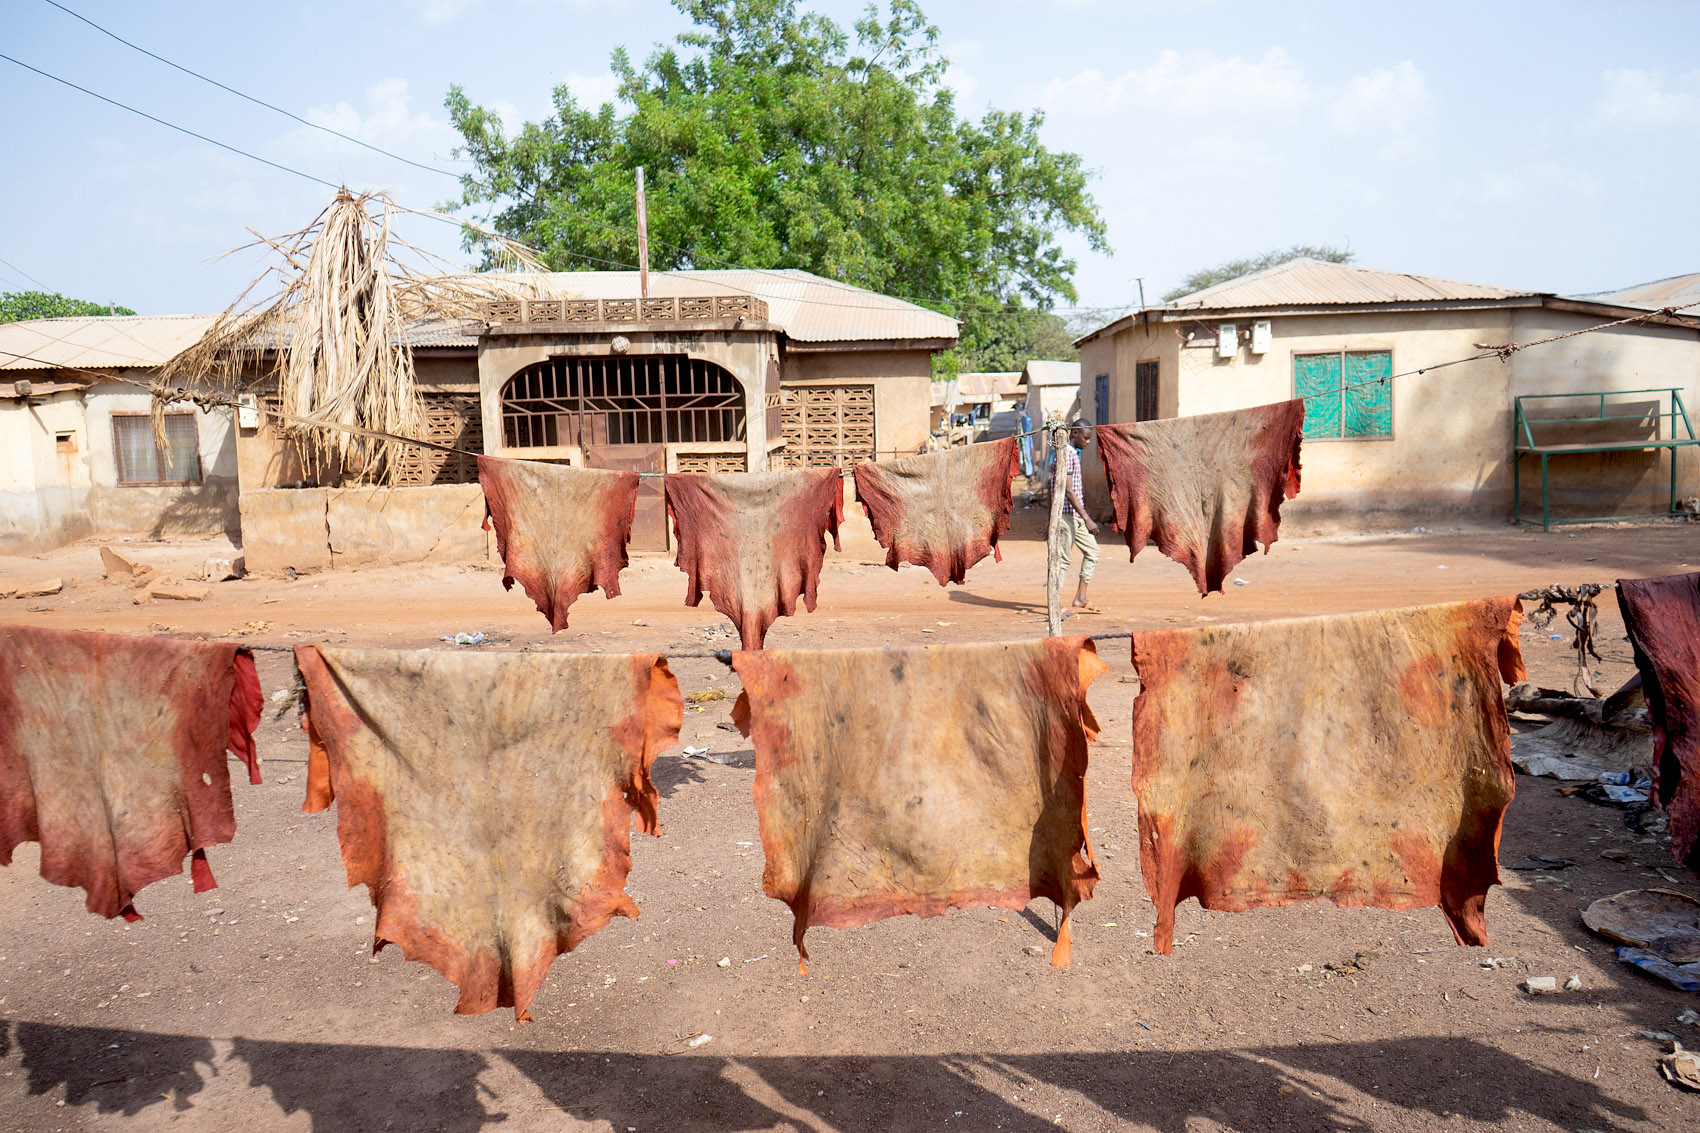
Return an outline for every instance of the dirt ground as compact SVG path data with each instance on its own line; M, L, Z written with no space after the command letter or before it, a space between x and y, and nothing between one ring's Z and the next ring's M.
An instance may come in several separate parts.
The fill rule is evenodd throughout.
M1656 1072L1660 1030L1700 1047L1700 1030L1674 1020L1699 1001L1619 965L1578 918L1589 901L1624 889L1662 885L1700 894L1658 841L1626 826L1624 811L1558 795L1556 781L1520 777L1501 848L1503 885L1488 896L1489 949L1456 948L1441 914L1303 905L1228 915L1182 906L1173 956L1150 953L1153 910L1140 881L1128 751L1133 682L1126 639L1100 643L1111 671L1090 694L1105 731L1091 753L1089 812L1104 879L1075 917L1073 967L1049 967L1053 909L975 910L810 933L811 976L798 976L786 907L762 896L749 745L729 727L731 697L688 711L682 739L724 762L659 758L662 837L636 837L629 890L642 908L557 961L524 1027L507 1011L457 1018L453 986L392 948L373 958L367 893L346 888L331 813L301 814L305 744L292 711L260 729L265 785L236 784L237 840L209 852L221 888L196 896L183 876L144 890L139 924L102 921L82 911L82 893L42 882L34 845L20 847L0 889L0 1128L349 1129L780 1129L1381 1130L1627 1130L1700 1128L1700 1096L1669 1087ZM617 601L588 595L555 638L518 589L504 594L496 570L424 566L223 582L206 601L133 604L131 590L102 583L96 546L80 544L37 559L0 559L0 581L66 580L59 596L0 601L0 620L34 625L224 637L275 648L305 641L443 649L442 635L483 630L503 649L672 651L684 691L739 686L710 654L727 624L708 607L683 608L684 577L661 555L634 560ZM1108 537L1093 596L1105 613L1069 621L1068 631L1097 633L1375 608L1700 567L1700 527L1644 526L1532 532L1503 529L1333 541L1287 540L1241 566L1225 594L1200 600L1182 569L1148 550L1134 565ZM779 622L770 646L838 647L1021 638L1043 633L1043 554L1027 512L1001 563L980 565L963 588L940 589L925 573L832 556L817 612ZM1563 688L1573 665L1567 643L1525 624L1522 643L1533 677ZM1602 604L1601 683L1615 688L1631 667L1611 596ZM129 544L142 560L187 571L214 543ZM1583 989L1532 999L1517 987L1529 975L1576 976ZM260 654L267 696L294 682L286 653ZM1559 872L1512 870L1529 854L1576 858ZM1363 953L1362 971L1327 971Z

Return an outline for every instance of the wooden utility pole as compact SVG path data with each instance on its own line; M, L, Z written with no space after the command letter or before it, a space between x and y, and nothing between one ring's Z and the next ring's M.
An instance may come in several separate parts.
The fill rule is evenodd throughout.
M638 230L638 251L640 278L640 297L648 299L648 266L649 262L644 167L636 167L636 210Z
M1050 637L1060 636L1062 620L1062 589L1068 562L1068 548L1064 533L1063 505L1069 482L1067 467L1067 427L1061 420L1045 424L1045 433L1053 455L1049 524L1047 538L1047 632Z

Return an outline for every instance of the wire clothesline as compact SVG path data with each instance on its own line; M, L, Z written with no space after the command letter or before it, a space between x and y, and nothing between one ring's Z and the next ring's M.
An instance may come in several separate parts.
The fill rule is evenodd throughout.
M1675 314L1700 305L1699 301L1678 306L1668 306L1636 315L1523 343L1510 343L1484 348L1480 353L1358 382L1298 398L1307 402L1315 398L1336 396L1346 390L1390 383L1397 378L1422 375L1456 365L1496 358L1502 361L1523 350L1587 334ZM21 361L30 361L51 369L74 372L143 389L159 401L192 403L202 408L244 409L254 408L209 392L141 380L71 365L63 365L27 354L0 348L0 353ZM353 425L290 414L266 408L258 412L301 426L328 429L475 459L485 455L426 440ZM1060 424L1052 423L1011 435L1015 440L1037 435ZM64 342L33 328L27 328L52 342ZM1095 430L1101 426L1078 422L1079 427ZM668 473L640 472L645 477L664 476ZM843 469L844 476L852 475L849 469Z

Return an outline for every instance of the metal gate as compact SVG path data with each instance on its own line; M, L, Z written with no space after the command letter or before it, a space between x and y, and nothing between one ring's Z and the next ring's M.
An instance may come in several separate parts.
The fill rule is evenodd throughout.
M503 440L508 449L578 446L589 467L657 474L665 471L666 445L735 442L746 440L746 396L735 376L712 362L676 355L659 356L556 358L526 368L507 382L502 399ZM631 540L633 550L666 550L668 545L662 478L646 474L641 480ZM745 462L741 454L736 457L740 470Z

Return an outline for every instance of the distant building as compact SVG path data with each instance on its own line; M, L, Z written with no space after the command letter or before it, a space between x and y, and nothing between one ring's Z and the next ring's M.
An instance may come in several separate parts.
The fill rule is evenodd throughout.
M1123 422L1215 412L1305 396L1307 400L1302 496L1283 513L1302 523L1355 528L1397 526L1422 517L1509 518L1513 512L1513 400L1522 395L1676 388L1692 418L1700 400L1700 314L1665 316L1532 348L1501 361L1493 356L1450 366L1493 345L1529 342L1658 309L1673 281L1591 298L1573 298L1301 258L1126 315L1080 339L1082 415L1093 422ZM1592 453L1552 458L1553 498L1580 515L1663 510L1673 459L1681 495L1700 493L1700 452L1690 449ZM1567 441L1670 436L1669 397L1637 395L1610 399L1615 413L1638 419L1576 428L1565 434ZM1580 419L1594 413L1596 399L1531 403L1545 416ZM1538 458L1523 457L1524 512L1539 504ZM1088 493L1104 498L1101 464L1090 459Z

